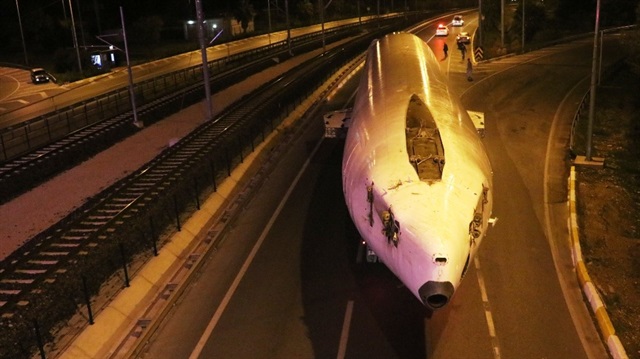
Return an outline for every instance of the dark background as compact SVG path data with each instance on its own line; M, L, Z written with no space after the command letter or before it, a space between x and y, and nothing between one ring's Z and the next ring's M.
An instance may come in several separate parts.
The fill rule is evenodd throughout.
M77 71L73 41L70 2L73 8L78 43L83 52L91 52L106 46L95 36L120 33L121 25L119 6L123 6L128 41L134 62L144 62L199 48L194 38L185 41L183 26L184 20L195 19L195 0L138 0L134 1L92 0L0 0L0 63L10 66L43 67L56 74ZM572 34L593 31L595 18L596 0L504 0L510 11L505 11L506 44L498 43L509 52L520 47L522 29L521 6L525 2L525 42L547 41ZM326 7L324 21L375 14L379 3L381 14L402 11L405 6L410 10L449 10L477 7L481 1L484 15L483 28L484 48L493 48L500 37L500 0L323 0ZM268 3L271 10L272 31L286 29L285 0L201 0L206 19L217 18L244 20L253 19L255 32L231 36L226 33L217 42L231 41L240 37L268 32ZM601 0L600 28L635 24L640 14L639 0ZM299 27L319 22L319 0L288 0L291 27ZM19 19L21 23L28 60L26 62L20 30ZM84 77L92 75L85 70ZM21 10L18 17L17 4Z

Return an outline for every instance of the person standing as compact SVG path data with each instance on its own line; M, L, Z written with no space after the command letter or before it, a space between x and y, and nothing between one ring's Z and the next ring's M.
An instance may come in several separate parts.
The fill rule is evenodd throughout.
M444 57L446 59L448 55L448 46L446 42L445 42L443 47Z
M463 62L466 56L466 51L467 51L466 47L462 42L461 44L460 49L462 56L462 60Z
M467 66L466 73L468 82L469 81L473 81L472 77L473 67L472 63L470 58L467 58Z

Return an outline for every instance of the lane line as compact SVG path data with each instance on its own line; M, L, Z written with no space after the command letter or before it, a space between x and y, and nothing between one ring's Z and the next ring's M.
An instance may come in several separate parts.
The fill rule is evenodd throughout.
M344 359L346 352L346 348L348 340L350 327L353 309L353 300L349 300L347 304L340 340L338 352L337 359Z
M20 81L17 79L12 75L4 74L0 74L0 77L8 78L11 82L12 79L17 85L11 92L1 98L0 97L0 101L4 101L9 99L20 89L21 85ZM0 82L4 82L2 81L0 81Z
M480 262L478 256L474 257L474 263L476 268L476 272L481 293L481 297L483 302L483 306L485 313L485 317L487 321L488 328L491 339L491 344L492 346L494 359L500 359L501 357L499 343L496 332L489 303L484 280L480 266Z
M236 290L257 253L288 199L311 161L311 160L320 147L323 141L318 142L293 181L274 212L265 228L250 253L223 299L221 303L195 347L188 359L197 359L201 353L205 345L209 339Z

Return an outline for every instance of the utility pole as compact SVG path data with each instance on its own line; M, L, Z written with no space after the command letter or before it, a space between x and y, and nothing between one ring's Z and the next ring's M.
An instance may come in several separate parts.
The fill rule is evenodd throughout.
M285 0L286 23L287 27L287 41L288 51L289 55L293 55L291 48L291 28L290 24L289 11L288 0Z
M143 127L143 123L138 120L137 108L136 106L135 93L133 85L133 77L130 63L130 59L128 49L128 45L125 27L125 24L122 5L120 8L120 12L122 29L124 41L125 49L125 53L127 64L128 73L129 91L132 108L134 119L133 125L141 129Z
M61 0L63 10L63 14L65 23L66 23L67 19L65 3L64 0Z
M29 66L28 61L26 46L21 19L21 17L18 0L16 0L16 5L18 16L20 31L23 49L25 61L25 65Z
M72 4L72 0L69 0L69 5L72 22L72 30L74 46L76 50L79 71L82 75L83 72L80 55L76 32L75 23Z
M322 43L323 53L327 52L326 51L325 37L324 10L324 5L322 0L318 0L318 4L321 26L321 31Z
M501 46L503 49L505 45L504 44L504 0L500 0L501 10Z
M483 31L482 30L483 21L482 4L482 0L479 0L478 17L478 38L479 36L478 46L481 47L483 46L482 35Z
M80 36L82 43L82 47L86 49L86 44L84 31L82 15L82 9L80 5L80 1L76 0L76 4L79 20Z
M522 0L522 51L524 54L525 48L525 0Z
M202 59L202 66L204 83L205 91L206 117L207 122L213 118L212 112L211 97L211 93L209 73L208 64L205 41L204 40L205 36L204 27L204 16L201 3L201 0L196 0L195 2L196 8L197 26L199 41L201 49Z
M128 89L134 120L133 125L141 129L144 126L143 122L138 120L137 108L136 104L132 71L131 68L130 59L128 49L128 44L125 26L125 24L122 5L120 7L120 15L121 19L122 35L125 49L123 50L111 43L104 39L103 37L112 36L119 36L115 34L111 35L100 36L96 36L97 39L107 44L112 48L125 53L128 75Z
M267 0L268 10L268 40L269 46L271 43L271 34L272 30L271 15L271 8L270 6L271 0Z
M591 149L592 145L592 137L594 117L594 111L596 95L597 68L598 50L599 19L600 11L600 0L597 0L596 10L593 51L592 60L591 80L590 87L590 93L589 112L586 141L586 161L588 162L592 161Z

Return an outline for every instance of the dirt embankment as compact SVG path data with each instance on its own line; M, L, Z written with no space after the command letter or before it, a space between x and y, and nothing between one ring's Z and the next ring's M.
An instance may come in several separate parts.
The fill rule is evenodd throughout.
M604 168L577 167L577 200L582 252L592 281L600 293L618 335L630 358L640 358L640 104L640 74L633 73L628 67L624 67L598 89L596 95L596 107L592 141L592 155L605 158ZM586 124L581 124L579 131L586 131Z

